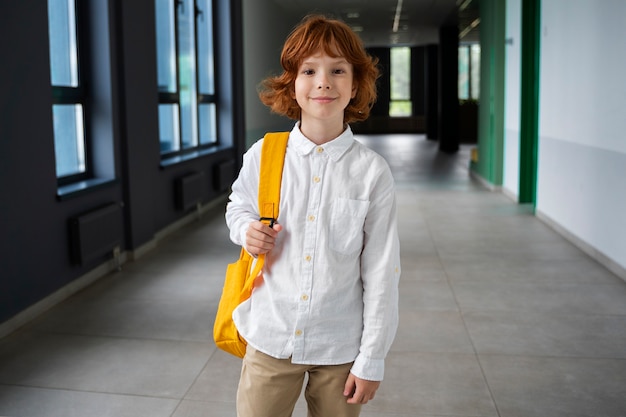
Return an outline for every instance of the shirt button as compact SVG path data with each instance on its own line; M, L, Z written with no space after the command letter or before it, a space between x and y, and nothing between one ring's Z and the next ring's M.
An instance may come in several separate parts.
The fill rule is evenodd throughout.
M308 295L304 294L301 296L301 300L303 301L307 301L309 299Z
M308 220L312 222L315 221L315 216L313 215L309 215L308 218Z
M295 335L297 336L301 336L303 332L303 331L298 329L298 330L295 331Z
M313 180L315 183L319 183L321 180L321 178L317 176L315 176L314 178L313 176Z
M318 147L317 149L317 153L320 154L324 152L324 149L322 147Z
M310 255L307 255L305 258L306 261L311 261L311 259L312 259Z

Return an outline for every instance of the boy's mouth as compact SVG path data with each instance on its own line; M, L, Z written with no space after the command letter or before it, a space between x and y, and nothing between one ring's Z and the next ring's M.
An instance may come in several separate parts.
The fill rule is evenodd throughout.
M335 99L332 97L325 96L322 96L318 97L314 97L312 98L313 100L318 102L325 103L333 101Z

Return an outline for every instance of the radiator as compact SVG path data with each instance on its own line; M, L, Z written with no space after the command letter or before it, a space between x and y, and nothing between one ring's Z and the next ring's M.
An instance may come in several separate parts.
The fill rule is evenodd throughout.
M225 191L229 189L234 179L235 175L235 159L223 162L221 162L215 166L214 185L214 189L221 192Z
M195 208L204 198L206 191L205 172L197 172L190 174L175 179L175 201L176 207L180 210L188 210L191 208Z
M76 264L85 264L101 258L103 259L108 255L113 255L114 251L118 252L123 239L123 222L122 207L120 203L112 203L106 205L71 218L69 222L70 230L70 248L72 261Z

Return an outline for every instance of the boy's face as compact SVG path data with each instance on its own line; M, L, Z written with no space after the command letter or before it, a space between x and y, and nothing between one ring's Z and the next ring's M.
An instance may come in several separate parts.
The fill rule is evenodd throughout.
M356 86L353 81L353 67L344 57L331 57L322 51L304 59L299 68L295 83L294 97L301 109L301 119L303 123L316 120L320 121L343 124L344 110L356 93Z

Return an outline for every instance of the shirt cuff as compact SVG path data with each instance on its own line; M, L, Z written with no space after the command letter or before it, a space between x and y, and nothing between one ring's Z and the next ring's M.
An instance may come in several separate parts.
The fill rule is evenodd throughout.
M242 228L241 232L240 230L240 235L239 237L240 241L240 245L245 248L246 238L246 233L249 226L249 224Z
M367 358L361 354L359 354L356 359L351 369L351 373L357 377L364 380L373 381L382 381L384 376L384 359L371 359Z

